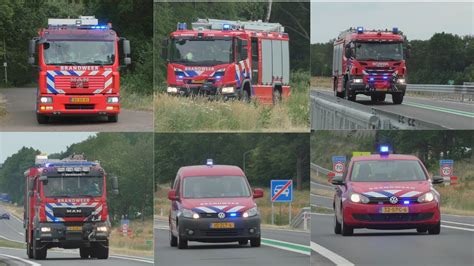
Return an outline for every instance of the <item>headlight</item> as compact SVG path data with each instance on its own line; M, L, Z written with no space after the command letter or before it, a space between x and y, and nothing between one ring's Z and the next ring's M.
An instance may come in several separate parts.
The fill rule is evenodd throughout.
M107 99L107 103L118 103L119 101L119 97L108 97Z
M98 228L97 226L97 231L100 232L107 232L108 230L109 229L105 226L99 226Z
M418 202L422 203L425 202L430 202L434 200L434 194L432 192L428 192L424 194L419 197L418 198Z
M41 227L41 232L46 233L51 232L51 228L49 227Z
M52 97L41 97L40 100L41 103L52 103Z
M167 92L170 93L177 93L178 91L179 90L175 87L167 87Z
M254 207L246 211L242 214L242 217L246 218L249 217L255 216L258 214L258 210L257 207Z
M406 84L406 80L403 78L399 78L397 81L397 83L402 84Z
M356 78L358 79L354 79L353 78L352 83L363 83L363 79Z
M352 193L350 197L351 201L355 203L368 203L369 201L370 200L366 197L360 194L356 193Z
M199 214L191 210L185 209L183 209L183 213L182 211L184 217L189 218L197 219L200 218Z
M234 93L235 90L234 87L223 87L221 91L223 92L221 93Z

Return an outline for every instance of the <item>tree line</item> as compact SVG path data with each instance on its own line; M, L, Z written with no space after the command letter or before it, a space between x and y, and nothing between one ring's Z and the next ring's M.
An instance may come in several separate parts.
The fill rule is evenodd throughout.
M109 191L112 186L109 181L111 176L117 176L119 181L119 195L114 195L108 191L108 206L112 220L116 221L126 214L130 218L140 218L151 217L153 213L153 139L152 134L142 133L99 133L84 141L72 144L63 152L49 155L49 158L62 159L74 153L79 154L84 153L87 160L92 161L98 160L105 171L107 176L107 187ZM23 205L25 180L23 173L34 165L36 155L41 152L32 148L24 147L6 159L0 171L0 192L7 193L11 196L13 202Z
M415 84L447 84L452 81L456 84L463 84L463 82L474 82L474 35L462 36L443 32L441 33L435 33L429 40L416 40L408 41L411 47L410 52L410 57L406 59L408 76L408 82ZM334 39L326 43L317 43L311 45L311 72L312 76L332 76L332 63L333 45Z
M48 18L76 18L81 15L93 15L98 18L100 23L112 23L114 29L120 37L124 37L130 40L132 49L132 65L127 69L123 71L122 81L129 91L137 93L148 94L152 93L153 71L153 63L151 59L153 55L153 4L151 0L134 1L124 0L1 0L0 5L0 63L8 62L8 78L9 84L4 85L4 70L0 71L0 86L27 86L36 82L37 71L27 63L28 55L28 42L38 34L38 30L47 26Z

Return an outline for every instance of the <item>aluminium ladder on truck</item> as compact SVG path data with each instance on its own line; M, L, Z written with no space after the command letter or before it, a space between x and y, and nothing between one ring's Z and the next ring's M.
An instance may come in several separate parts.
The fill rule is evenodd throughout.
M229 25L229 30L237 30L241 29L246 30L268 32L279 32L284 33L284 27L279 23L274 23L262 22L261 20L257 21L236 21L213 19L198 19L197 21L192 23L193 30L207 29L210 30L222 30L224 27L224 25Z

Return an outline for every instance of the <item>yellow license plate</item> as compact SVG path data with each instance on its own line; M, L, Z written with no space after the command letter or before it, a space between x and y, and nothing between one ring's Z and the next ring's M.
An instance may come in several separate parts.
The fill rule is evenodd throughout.
M68 226L67 229L69 231L82 231L82 226Z
M382 213L408 213L409 211L408 207L382 207L380 211Z
M88 98L71 98L71 103L89 103L90 99Z
M235 228L235 224L233 223L211 223L210 226L211 229L224 229Z
M197 84L203 84L205 80L193 80L192 83Z

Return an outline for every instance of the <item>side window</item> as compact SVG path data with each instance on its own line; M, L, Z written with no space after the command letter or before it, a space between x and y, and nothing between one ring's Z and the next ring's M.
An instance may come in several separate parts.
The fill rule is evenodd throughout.
M180 176L177 176L175 182L174 187L173 187L176 191L176 195L180 195Z
M251 53L252 59L251 57L252 76L252 84L257 84L258 82L258 70L259 72L258 65L259 56L258 39L256 38L252 38L251 43Z

